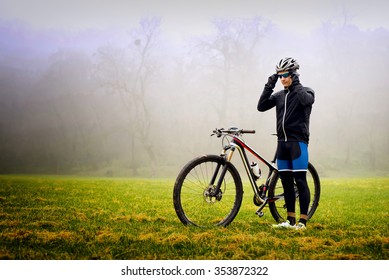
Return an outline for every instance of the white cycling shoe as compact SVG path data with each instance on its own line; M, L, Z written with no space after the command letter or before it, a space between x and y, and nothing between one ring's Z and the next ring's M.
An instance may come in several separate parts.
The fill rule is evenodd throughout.
M278 224L273 224L272 227L275 228L283 229L284 228L295 228L295 225L291 225L289 220L287 220L283 222Z

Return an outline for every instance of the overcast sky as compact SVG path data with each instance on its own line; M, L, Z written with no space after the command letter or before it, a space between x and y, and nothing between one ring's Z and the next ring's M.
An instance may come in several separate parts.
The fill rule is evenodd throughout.
M164 31L171 35L180 37L189 35L204 34L211 30L210 20L217 17L238 18L247 18L257 16L263 17L278 25L285 30L293 30L299 32L309 32L323 22L330 20L335 23L343 22L345 13L349 22L358 26L362 29L374 29L380 27L389 28L389 22L387 14L389 10L389 0L321 0L317 1L303 0L288 1L284 0L239 0L235 1L215 0L180 1L176 0L59 0L0 0L0 18L8 20L22 20L38 28L63 28L73 30L78 30L88 28L101 28L132 25L137 23L142 16L161 16Z

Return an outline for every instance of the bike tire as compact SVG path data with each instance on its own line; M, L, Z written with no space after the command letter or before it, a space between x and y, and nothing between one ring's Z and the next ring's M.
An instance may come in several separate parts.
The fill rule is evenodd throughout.
M310 219L318 208L320 197L321 187L319 175L313 165L310 162L308 165L307 180L310 193L311 197L308 212L308 219ZM282 222L286 220L287 213L285 201L284 198L270 202L269 203L270 211L273 217L277 222ZM277 171L271 179L269 185L268 197L270 201L272 197L281 196L283 197L283 189L282 184ZM296 197L296 209L298 209L298 193L297 188L295 183Z
M185 225L191 225L203 227L226 226L232 222L239 211L242 202L243 194L243 188L240 175L235 167L220 156L212 155L205 155L194 159L185 165L177 177L173 191L173 200L176 213L181 222ZM218 165L222 167L227 166L227 171L223 179L223 183L221 187L221 198L219 199L209 197L206 193L210 186L211 179ZM218 177L215 182L214 186L219 179Z

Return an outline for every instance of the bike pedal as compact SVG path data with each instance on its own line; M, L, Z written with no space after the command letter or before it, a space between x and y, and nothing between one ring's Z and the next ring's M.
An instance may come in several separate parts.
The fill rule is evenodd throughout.
M260 211L255 213L260 217L263 217L264 216L264 212Z

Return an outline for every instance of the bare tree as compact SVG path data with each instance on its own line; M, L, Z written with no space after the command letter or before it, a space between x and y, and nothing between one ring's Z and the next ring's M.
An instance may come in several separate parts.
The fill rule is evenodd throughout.
M212 79L212 96L220 96L212 100L216 101L213 108L218 115L220 123L226 119L226 113L230 105L229 102L236 102L233 97L242 94L248 81L256 71L257 67L258 53L259 44L270 24L257 17L252 19L216 19L212 22L216 30L215 35L198 40L197 47L201 56L201 60L206 61L204 68L208 69L207 75L206 79ZM238 90L239 94L236 94Z
M158 39L160 23L160 19L156 18L145 18L141 20L138 28L129 33L130 42L127 48L120 48L109 46L99 49L97 56L96 73L102 85L110 92L119 95L122 103L127 113L127 123L125 129L128 133L130 149L130 166L136 176L140 159L137 155L141 153L137 147L141 147L147 154L152 164L155 160L154 147L151 140L150 133L152 118L149 110L148 99L150 92L150 87L158 69L158 65L156 61L155 55Z

